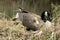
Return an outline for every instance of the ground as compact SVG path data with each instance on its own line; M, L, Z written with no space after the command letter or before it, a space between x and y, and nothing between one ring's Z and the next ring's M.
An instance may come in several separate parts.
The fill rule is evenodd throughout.
M47 29L46 28L44 24L40 29L41 30L34 31L30 30L32 31L28 31L27 32L26 27L23 26L21 22L20 21L18 25L15 24L15 22L10 20L11 21L4 20L0 20L0 40L55 40L59 39L60 35L59 32L60 34L59 28L60 30L60 27L58 25L58 28L56 24L56 26L52 25L52 27L51 27ZM59 25L59 21L60 19L57 20L58 24ZM57 35L56 36L56 34L57 34Z

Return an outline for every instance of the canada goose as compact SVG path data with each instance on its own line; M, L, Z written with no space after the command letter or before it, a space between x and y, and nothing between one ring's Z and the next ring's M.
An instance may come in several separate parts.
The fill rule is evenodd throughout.
M52 13L51 13L47 11L43 11L42 15L41 13L41 18L45 23L47 20L51 22L52 20Z
M22 13L29 13L21 8L17 9L19 10L15 10L17 11L15 18L12 20L15 21L18 17L19 19L19 14Z
M41 19L45 22L46 26L46 27L50 27L51 25L52 17L52 13L48 12L49 11L44 11L41 15Z
M39 26L40 28L43 24L43 21L42 21L40 16L36 14L30 12L26 13L27 12L20 12L22 13L17 13L16 16L15 20L16 19L22 21L22 25L23 23L24 27L25 25L27 30L31 30L35 31L39 29Z
M20 8L16 11L24 13L29 13L27 11L21 8Z

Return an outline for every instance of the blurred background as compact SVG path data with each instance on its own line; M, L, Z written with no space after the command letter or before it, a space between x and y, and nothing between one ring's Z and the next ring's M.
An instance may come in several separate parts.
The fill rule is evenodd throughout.
M18 8L20 7L27 11L35 13L39 15L45 10L47 10L54 14L54 16L55 18L57 13L59 14L60 13L59 9L60 11L60 5L59 7L60 3L60 0L0 0L0 13L4 13L3 14L5 18L10 18L8 17L12 18L16 13L16 10L20 9ZM58 11L59 12L57 12L57 11Z

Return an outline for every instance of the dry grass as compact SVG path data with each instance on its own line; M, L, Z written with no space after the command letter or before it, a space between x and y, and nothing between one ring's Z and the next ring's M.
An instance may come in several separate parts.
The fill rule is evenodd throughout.
M19 23L20 24L16 25L16 21L13 21L9 20L11 21L4 20L0 20L0 40L60 40L60 18L56 19L56 21L54 25L53 26L53 23L51 27L48 27L46 28L44 23L40 29L36 31L32 31L31 29L31 31L27 31L26 29L27 28L22 25L22 22L19 21Z
M0 40L56 40L56 33L59 34L57 37L59 37L60 34L59 33L60 33L60 31L58 32L58 31L56 31L57 30L56 27L53 26L48 28L48 29L45 28L45 25L42 26L42 28L40 28L40 30L37 30L37 31L26 31L26 28L24 27L21 22L18 25L14 24L15 22L14 21L7 21L7 20L4 20L4 21L0 20ZM56 30L55 29L56 29ZM58 33L57 33L58 32Z

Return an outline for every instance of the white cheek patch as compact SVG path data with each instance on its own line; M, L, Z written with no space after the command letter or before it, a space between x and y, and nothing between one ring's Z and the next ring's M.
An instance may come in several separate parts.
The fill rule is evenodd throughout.
M18 18L19 17L19 13L17 13L15 18Z
M47 16L47 11L45 11L45 16Z
M21 11L21 9L18 10Z

